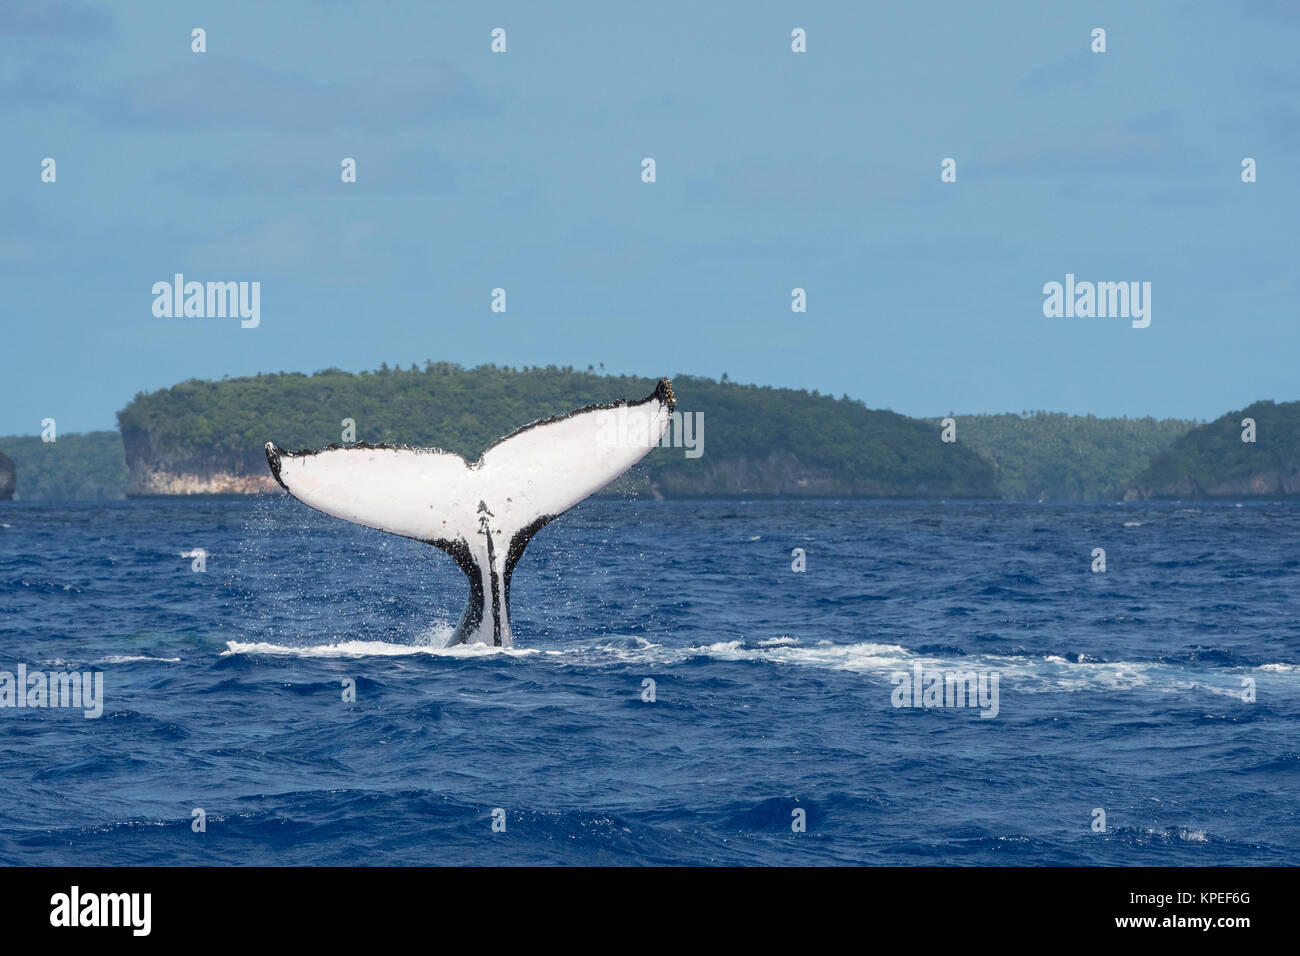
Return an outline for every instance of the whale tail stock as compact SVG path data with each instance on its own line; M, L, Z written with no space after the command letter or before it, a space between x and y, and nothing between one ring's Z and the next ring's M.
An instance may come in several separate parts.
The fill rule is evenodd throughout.
M470 592L460 623L448 644L479 643L512 647L509 611L510 578L530 538L548 523L630 469L656 445L668 426L675 403L670 380L661 378L654 392L644 399L586 406L567 414L530 423L495 442L473 463L442 449L364 443L288 453L270 441L265 446L268 463L278 483L291 495L318 511L358 524L431 544L449 554L469 579Z

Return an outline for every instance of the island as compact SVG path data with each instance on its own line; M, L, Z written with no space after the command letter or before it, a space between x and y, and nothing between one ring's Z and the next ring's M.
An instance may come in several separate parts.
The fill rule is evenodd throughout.
M1260 401L1187 432L1159 454L1127 485L1123 497L1127 500L1171 500L1267 498L1276 499L1300 497L1300 402Z
M963 414L921 419L867 406L859 399L804 390L735 383L725 373L719 378L672 374L678 414L663 444L603 493L661 498L823 498L994 499L1031 502L1274 497L1300 496L1300 402L1261 401L1209 423L1190 419L1108 418L1041 411ZM657 380L563 367L462 367L451 362L429 362L355 373L338 370L272 373L217 381L191 380L135 397L117 414L119 430L62 435L49 444L36 435L0 437L0 497L47 500L280 493L262 450L268 440L290 450L363 441L441 447L474 461L491 442L530 422L587 405L649 395Z
M272 441L289 450L361 441L440 447L474 461L491 442L530 422L592 404L645 397L655 389L655 379L577 371L570 367L516 368L487 365L466 369L449 362L352 374L333 368L311 374L279 373L216 381L190 381L134 398L118 415L128 475L127 496L248 493L278 489L264 461L263 443ZM997 498L999 492L991 464L967 446L941 442L938 427L888 411L872 410L850 398L677 374L672 379L683 429L675 422L664 446L654 449L641 465L605 490L614 494L639 493L658 498L737 497L741 498L826 497Z

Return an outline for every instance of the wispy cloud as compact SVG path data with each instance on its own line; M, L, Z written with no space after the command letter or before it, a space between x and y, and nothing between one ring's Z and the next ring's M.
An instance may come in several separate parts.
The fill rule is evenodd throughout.
M295 74L247 59L205 53L133 78L106 93L90 94L90 102L105 119L133 125L169 129L256 128L281 130L328 129L400 129L490 114L498 110L500 105L465 74L440 57L387 64L359 80L347 82L321 82L304 74Z
M249 228L227 233L193 245L180 261L199 264L210 275L246 275L260 278L285 277L310 279L326 275L333 285L354 285L383 280L391 274L393 267L383 224L373 219L350 221L339 227L299 215L285 215L266 219Z
M1029 93L1047 93L1069 88L1085 88L1097 83L1103 72L1104 58L1090 51L1084 51L1075 54L1060 62L1048 64L1033 70L1016 85L1019 91Z
M824 160L819 163L776 163L759 160L720 166L710 175L693 179L688 183L687 196L692 202L757 206L780 204L829 208L885 202L913 202L926 197L915 171L909 173L835 160ZM938 183L937 160L933 180Z
M114 22L104 9L76 0L5 0L0 10L0 36L37 39L42 38L80 38L108 34L114 30Z
M180 188L187 193L207 195L279 196L346 195L339 190L352 190L359 195L386 194L433 194L449 192L459 183L463 170L432 149L394 145L381 145L371 137L345 147L265 141L256 149L222 162L191 163L159 170L157 181ZM357 184L342 184L340 163L345 156L357 160Z
M1160 111L1130 118L1091 124L1081 127L1054 127L1048 130L1031 131L1020 141L1001 145L971 158L972 173L989 177L1044 178L1059 181L1064 173L1080 176L1103 174L1109 177L1146 176L1170 177L1170 157L1187 156L1178 116L1171 111Z

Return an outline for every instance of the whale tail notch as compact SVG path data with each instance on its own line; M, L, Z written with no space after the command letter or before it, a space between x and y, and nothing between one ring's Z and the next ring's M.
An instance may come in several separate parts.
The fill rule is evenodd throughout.
M507 647L513 646L509 612L509 580L528 542L545 525L629 470L657 445L668 426L675 403L670 381L662 378L653 393L642 400L585 406L567 414L533 422L492 443L475 463L442 449L366 443L289 452L269 441L264 448L273 476L289 494L318 511L364 526L429 543L450 555L469 579L470 592L461 621L448 644L479 643Z

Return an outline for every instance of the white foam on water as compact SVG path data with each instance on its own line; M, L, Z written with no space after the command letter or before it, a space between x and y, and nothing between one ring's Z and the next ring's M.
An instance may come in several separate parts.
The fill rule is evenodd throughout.
M899 645L869 642L839 644L824 640L807 644L788 636L750 642L739 639L703 645L673 646L654 643L638 636L616 636L601 644L549 649L496 647L479 644L444 646L452 630L441 626L428 644L401 644L370 640L344 639L333 643L302 646L257 642L228 641L222 656L240 654L318 658L425 656L471 659L502 656L514 658L536 657L562 666L595 667L629 664L646 667L672 666L703 657L718 661L810 667L854 673L887 681L900 672L912 675L919 664L925 677L956 673L999 674L999 681L1026 693L1149 689L1162 692L1201 692L1240 700L1242 677L1263 674L1269 679L1300 677L1296 665L1283 663L1218 669L1195 669L1186 665L1160 662L1074 661L1055 655L1041 657L996 655L940 656L915 653Z
M499 655L522 657L537 655L542 651L529 648L506 648L477 644L464 644L448 647L447 643L455 629L445 624L434 624L421 634L422 643L403 644L372 640L344 639L326 644L302 646L257 642L226 641L227 649L221 656L240 654L326 658L381 656L393 657L419 655L459 658L489 657Z
M522 657L542 653L536 649L504 648L478 644L464 644L448 648L425 645L399 644L380 641L360 640L346 640L331 644L308 646L281 645L272 643L227 641L227 649L221 656L244 654L274 656L291 656L311 658L331 658L385 656L389 657L422 655L471 658L501 655Z
M114 664L145 661L150 661L172 663L179 663L182 659L178 657L159 657L140 655L109 655L96 663Z
M1032 657L1026 656L975 655L943 657L916 653L898 645L867 642L840 645L825 640L807 645L789 637L751 644L739 639L700 646L679 647L651 644L632 649L609 644L598 648L577 648L564 652L568 663L600 664L610 660L667 666L701 656L722 661L738 661L814 667L867 675L887 681L900 671L911 676L919 663L925 676L973 671L982 674L997 673L1000 680L1024 692L1122 691L1143 688L1164 692L1199 691L1239 700L1242 692L1241 677L1259 673L1294 675L1295 665L1282 664L1210 670L1160 662L1075 662L1059 656Z

